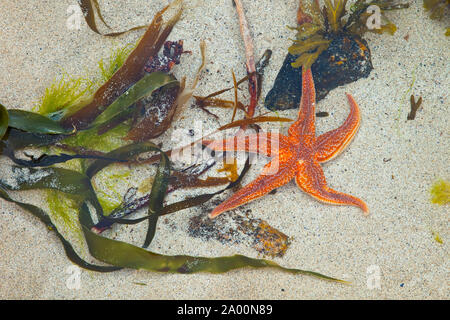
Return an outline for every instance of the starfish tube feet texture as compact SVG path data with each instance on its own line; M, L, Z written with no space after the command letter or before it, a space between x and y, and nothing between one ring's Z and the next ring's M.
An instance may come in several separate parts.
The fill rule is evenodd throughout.
M203 141L209 148L216 151L241 151L261 154L272 158L258 178L238 191L214 209L209 216L213 218L224 212L232 209L254 200L283 185L295 178L297 184L302 190L318 200L331 204L358 206L367 215L369 211L367 205L361 200L353 196L336 191L327 186L326 179L320 164L336 157L351 141L359 128L361 115L357 104L351 95L347 94L350 110L348 117L340 127L316 137L315 132L315 90L311 70L307 69L303 73L302 96L297 120L289 127L288 136L260 132L256 134L246 135L238 135L229 139L210 141Z

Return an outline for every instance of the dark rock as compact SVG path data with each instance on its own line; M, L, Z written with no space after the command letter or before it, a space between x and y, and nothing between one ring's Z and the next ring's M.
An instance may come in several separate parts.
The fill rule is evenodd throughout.
M358 36L351 34L342 33L326 35L331 41L328 49L321 53L311 68L315 84L317 101L323 99L329 92L335 88L355 81L359 79L368 77L373 68L372 64L370 51L367 46L367 42ZM290 65L298 58L288 53L282 67L278 74L273 87L265 98L265 107L271 110L282 110L298 108L301 96L302 68L294 68Z

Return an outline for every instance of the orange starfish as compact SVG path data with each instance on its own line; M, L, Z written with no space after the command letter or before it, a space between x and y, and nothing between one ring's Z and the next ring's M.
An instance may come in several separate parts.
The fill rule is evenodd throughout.
M303 71L302 93L298 117L297 121L290 126L287 136L279 134L261 133L239 136L223 140L209 141L204 141L209 148L215 151L243 151L261 154L274 158L265 166L261 175L255 180L238 191L218 206L210 213L209 217L213 218L224 212L258 198L287 183L295 177L297 185L304 191L321 201L332 204L358 206L367 215L369 211L367 205L361 200L353 196L336 191L328 187L320 163L330 160L339 154L350 142L359 128L360 120L360 112L357 104L351 95L347 94L348 101L351 109L348 117L340 127L316 137L315 132L315 90L311 70Z

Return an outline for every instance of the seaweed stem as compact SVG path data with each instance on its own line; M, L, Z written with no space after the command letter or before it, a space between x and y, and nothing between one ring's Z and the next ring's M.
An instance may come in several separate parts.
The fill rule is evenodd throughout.
M252 118L254 114L257 103L258 82L257 77L255 60L254 55L254 48L252 39L250 31L247 20L246 20L242 4L240 0L234 0L236 7L237 12L239 19L240 31L243 38L244 42L246 57L246 62L247 72L249 79L249 84L250 102L247 113L247 118ZM241 129L245 129L245 126L241 128Z

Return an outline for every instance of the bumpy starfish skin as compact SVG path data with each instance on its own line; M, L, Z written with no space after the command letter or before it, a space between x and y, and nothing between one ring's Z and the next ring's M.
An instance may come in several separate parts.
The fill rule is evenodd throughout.
M304 191L319 200L327 203L339 205L352 205L361 208L366 215L369 211L367 205L361 200L353 196L336 191L328 187L320 163L328 161L338 155L350 142L358 130L360 122L360 114L358 106L352 96L347 94L348 101L350 105L350 114L340 127L316 137L315 132L315 90L311 71L308 69L303 72L302 94L297 121L290 126L287 136L279 134L261 133L235 137L223 140L205 141L209 148L215 151L243 151L261 154L272 158L258 178L238 191L212 211L209 216L213 218L224 212L256 199L285 184L295 178L297 185Z

